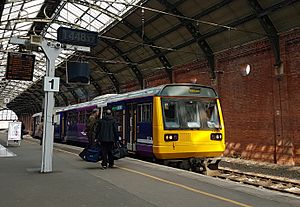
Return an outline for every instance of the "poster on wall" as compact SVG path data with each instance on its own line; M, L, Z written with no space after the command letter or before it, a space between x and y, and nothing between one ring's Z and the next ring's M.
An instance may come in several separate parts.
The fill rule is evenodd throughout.
M21 122L10 122L9 124L8 131L7 144L8 146L8 141L18 141L20 146L21 134L21 130L22 126Z

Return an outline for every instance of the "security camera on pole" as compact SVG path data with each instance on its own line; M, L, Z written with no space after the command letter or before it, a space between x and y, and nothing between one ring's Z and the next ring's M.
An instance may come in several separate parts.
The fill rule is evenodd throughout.
M54 103L54 92L59 92L59 78L55 77L55 61L63 49L68 49L80 51L90 52L90 47L84 46L84 41L85 40L89 41L87 46L92 46L90 43L92 37L93 40L97 39L98 33L94 32L79 30L68 29L68 33L70 30L73 34L78 33L83 40L79 43L83 46L77 46L62 44L65 43L72 44L76 45L76 41L66 42L60 41L58 42L45 40L40 36L35 35L31 36L30 40L22 39L13 37L10 39L10 43L15 44L19 44L27 46L32 45L40 46L43 50L45 54L47 63L46 66L46 74L44 80L45 101L44 102L44 117L43 136L42 155L41 172L44 173L52 172L53 141L54 129L52 117L53 113ZM68 36L64 30L63 37L67 38ZM93 43L96 44L96 41Z

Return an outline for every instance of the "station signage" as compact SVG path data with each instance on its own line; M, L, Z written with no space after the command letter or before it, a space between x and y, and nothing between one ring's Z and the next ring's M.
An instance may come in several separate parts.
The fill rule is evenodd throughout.
M86 46L88 47L97 45L98 34L99 33L90 31L74 29L63 27L59 27L57 31L57 41L61 43L69 44L73 45Z
M35 55L31 54L23 53L12 52L8 52L7 62L6 75L6 79L11 80L17 80L32 81L33 77L34 68L35 60Z

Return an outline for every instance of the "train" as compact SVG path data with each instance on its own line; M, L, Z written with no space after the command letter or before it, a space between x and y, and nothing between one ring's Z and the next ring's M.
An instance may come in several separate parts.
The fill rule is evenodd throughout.
M55 129L54 136L55 141L64 142L75 142L85 144L89 141L84 132L88 118L93 109L98 108L102 118L103 111L110 107L118 124L118 130L120 142L126 144L129 153L166 163L176 163L185 169L189 169L193 171L205 171L209 168L214 170L217 166L225 149L225 129L220 100L215 90L211 87L197 84L182 83L180 84L167 84L145 89L130 92L122 94L110 94L99 96L92 100L87 102L64 107L54 110Z

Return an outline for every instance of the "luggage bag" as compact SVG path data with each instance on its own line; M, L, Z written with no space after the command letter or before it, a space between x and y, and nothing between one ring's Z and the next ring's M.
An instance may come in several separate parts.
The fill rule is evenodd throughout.
M102 156L101 147L98 145L94 146L91 146L84 149L79 155L82 159L88 162L97 162L101 160L102 160Z

